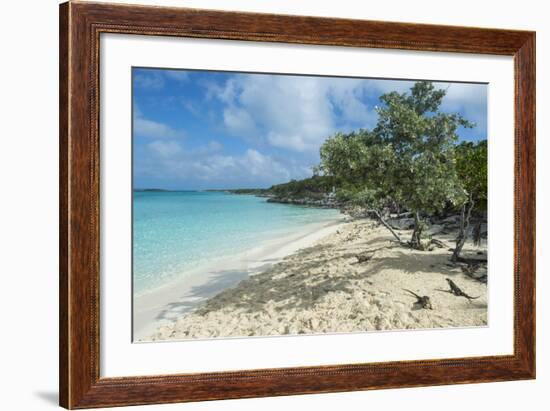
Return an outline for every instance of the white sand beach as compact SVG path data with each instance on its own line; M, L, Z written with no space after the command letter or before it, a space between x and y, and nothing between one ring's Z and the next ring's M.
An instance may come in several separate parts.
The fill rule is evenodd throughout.
M223 266L212 267L206 276L191 276L167 289L139 298L135 301L136 340L149 341L198 338L257 336L316 333L360 332L378 330L487 326L487 285L465 274L462 266L449 263L451 253L448 248L454 246L455 233L443 230L434 236L450 247L435 248L431 251L420 251L398 245L387 230L372 220L362 219L319 228L303 236L264 246ZM486 258L486 243L475 248L469 240L463 250L464 256ZM451 294L446 278L452 279L465 293L476 298L472 300ZM405 290L430 298L433 309L424 309L418 304L415 297ZM368 253L371 259L359 263L356 255L361 253ZM486 265L481 265L475 276L487 275ZM410 231L399 230L403 238L408 238Z
M266 270L286 257L303 248L309 247L342 227L346 219L342 218L328 223L309 224L299 233L272 240L245 252L225 258L219 259L197 269L187 272L179 279L145 294L135 296L133 303L133 337L134 341L149 340L149 336L162 325L170 324L174 321L192 312L208 299L250 277Z

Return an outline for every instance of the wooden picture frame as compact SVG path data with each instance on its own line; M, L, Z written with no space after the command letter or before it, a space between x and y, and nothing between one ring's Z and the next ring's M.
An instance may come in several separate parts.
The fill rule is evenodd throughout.
M315 393L528 379L535 378L535 32L306 17L212 11L191 9L70 2L60 5L60 331L60 405L69 409ZM108 33L257 41L446 52L476 53L513 56L515 76L515 123L514 354L502 356L325 366L117 378L100 378L99 279L100 228L99 213L99 54L101 33Z

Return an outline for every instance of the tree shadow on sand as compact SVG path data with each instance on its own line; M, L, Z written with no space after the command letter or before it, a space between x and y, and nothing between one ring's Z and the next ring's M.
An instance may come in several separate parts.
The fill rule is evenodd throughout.
M448 256L441 255L434 265L434 255L430 253L422 254L411 254L404 250L396 250L397 256L390 256L372 260L364 264L356 263L356 253L350 252L337 257L327 258L319 257L319 253L315 258L304 258L298 265L294 262L284 261L274 266L265 272L250 278L241 282L234 287L217 294L215 299L209 300L196 311L201 314L222 309L230 304L235 308L248 313L262 311L268 301L276 310L295 309L308 309L317 304L320 298L332 292L352 293L352 284L372 277L384 270L397 270L402 273L411 274L418 272L431 272L441 274L443 286L445 277L459 274L460 270L445 265L448 261ZM328 269L329 265L336 262L343 262L341 271L336 273L332 272ZM377 251L395 247L393 246L383 246L368 251ZM307 257L309 249L305 249L301 253L303 257ZM365 266L364 270L356 270L361 265ZM199 288L195 292L200 293L204 290Z
M178 318L194 311L200 315L230 307L246 313L262 312L268 309L279 311L288 309L307 310L318 304L320 299L330 293L337 292L351 293L353 285L363 281L363 287L369 287L369 279L386 270L395 271L400 275L427 274L441 274L442 288L446 286L445 278L461 275L460 267L449 264L450 253L414 252L395 244L369 248L366 244L354 244L350 251L335 257L328 257L327 252L331 247L310 247L298 251L291 260L285 259L271 266L260 274L249 276L245 271L231 270L223 270L211 273L211 278L207 283L193 287L176 302L169 304L157 315L157 320ZM356 256L358 252L374 252L374 258L366 263L358 263ZM376 258L376 252L392 248L392 255ZM467 308L482 308L482 304L471 302ZM340 268L337 273L328 268L336 263Z

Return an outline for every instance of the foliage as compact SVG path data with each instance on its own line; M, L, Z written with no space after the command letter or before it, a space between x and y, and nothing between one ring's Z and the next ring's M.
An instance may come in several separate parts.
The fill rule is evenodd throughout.
M239 188L241 189L220 190L212 190L215 191L227 191L233 194L250 195L264 195L268 192L267 191L266 189L254 188Z
M487 180L488 176L487 171L487 140L483 140L477 143L464 142L456 146L455 150L456 164L456 170L462 185L468 197L472 196L472 201L475 202L477 210L485 210L487 199Z
M314 199L323 198L328 193L330 193L337 183L336 178L332 176L324 176L314 175L313 177L302 180L291 180L290 182L273 186L267 190L267 193L276 197L293 199L296 198L307 198Z
M347 201L354 204L376 208L382 208L389 200L394 191L386 175L387 170L391 169L395 160L391 145L382 143L373 133L364 130L347 134L339 133L327 139L320 151L321 162L320 167L321 171L329 175L338 177L340 184L337 197L343 201Z
M393 198L411 211L422 213L433 213L442 209L447 203L458 204L464 200L464 194L456 172L454 154L455 144L458 140L457 127L472 127L470 123L457 114L445 113L438 111L446 91L436 89L431 82L417 82L412 88L410 94L391 92L380 97L385 106L378 109L379 119L373 132L381 141L391 145L394 152L395 160L386 174L386 185L391 184L394 190Z
M320 153L321 160L320 169L327 175L334 176L342 181L342 196L353 202L365 204L378 209L392 203L397 204L415 213L415 228L411 242L415 247L419 244L422 227L421 214L434 214L449 204L458 205L466 202L467 194L457 172L455 153L455 146L458 139L457 128L474 126L458 114L441 113L440 106L446 92L437 88L430 82L422 81L414 84L409 93L390 92L379 97L382 104L378 109L378 121L373 131L361 130L347 134L339 133L329 138L321 148Z
M464 142L456 147L456 167L459 178L466 195L466 199L462 204L461 211L460 228L456 240L456 245L451 258L452 261L458 261L467 237L473 209L486 210L487 192L487 141L485 140L476 144L469 142ZM478 224L474 237L474 243L479 244L481 236L480 225Z

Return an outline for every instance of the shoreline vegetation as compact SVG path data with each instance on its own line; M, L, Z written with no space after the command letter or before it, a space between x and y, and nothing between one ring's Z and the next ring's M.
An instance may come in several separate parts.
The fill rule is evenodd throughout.
M230 337L370 331L428 328L487 326L487 141L459 142L457 131L458 127L474 127L471 123L457 114L442 113L439 108L446 91L436 89L431 82L417 82L408 93L391 92L381 96L377 125L371 130L362 129L348 133L338 133L328 138L320 148L320 163L314 168L312 178L275 185L267 189L253 188L218 190L232 194L265 197L267 202L339 209L348 219L337 230L287 254L276 262L205 299L192 310L159 326L142 341L152 341L191 338Z

